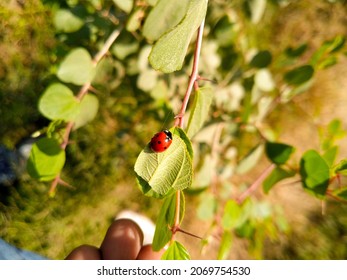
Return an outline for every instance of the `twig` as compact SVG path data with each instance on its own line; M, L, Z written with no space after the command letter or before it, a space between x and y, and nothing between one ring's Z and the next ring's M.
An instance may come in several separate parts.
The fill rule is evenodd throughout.
M236 199L237 203L241 204L244 200L252 194L261 184L265 179L273 170L276 166L275 164L272 164L266 168L260 175L252 184L249 188L245 191Z
M197 81L199 77L198 73L198 69L200 53L201 49L203 34L205 20L203 19L197 33L197 38L195 46L194 57L192 71L185 94L180 111L176 118L175 125L183 129L184 123L184 116L187 106L193 87L194 85L196 90L198 87ZM179 228L180 220L180 191L176 191L176 196L174 224L172 228L172 240L177 231L183 231Z
M203 33L204 25L205 20L203 20L198 30L197 38L195 48L193 64L192 71L188 84L188 85L182 104L181 109L176 119L176 121L175 125L182 128L184 125L184 116L190 96L194 85L198 79L199 75L198 74L198 68L201 49Z
M107 53L114 42L118 37L121 31L121 29L115 29L110 35L99 52L95 55L92 62L94 66L95 67ZM74 121L71 121L67 123L64 134L63 139L63 141L61 145L61 149L65 150L69 142L69 140L70 134L74 125ZM77 101L81 101L88 92L88 91L91 86L91 82L87 82L82 86L80 90L76 96ZM63 182L60 178L60 174L55 177L55 178L52 182L51 187L49 193L53 194L56 188L59 183Z

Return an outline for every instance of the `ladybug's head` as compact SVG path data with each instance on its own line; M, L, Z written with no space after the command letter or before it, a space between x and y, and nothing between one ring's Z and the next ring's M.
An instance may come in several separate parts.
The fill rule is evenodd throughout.
M163 130L163 131L172 141L172 133L168 130Z

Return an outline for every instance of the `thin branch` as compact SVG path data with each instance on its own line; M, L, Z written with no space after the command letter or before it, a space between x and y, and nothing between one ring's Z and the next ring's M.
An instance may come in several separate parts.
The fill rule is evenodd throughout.
M114 42L118 37L121 31L121 29L115 29L110 35L99 52L95 55L92 62L95 67L107 53ZM63 139L61 146L62 149L65 150L69 142L69 140L70 134L74 125L74 121L71 121L67 123L64 134ZM80 90L76 96L77 101L81 101L88 92L88 91L91 86L91 82L87 82L82 86ZM59 183L63 182L60 178L60 174L55 177L55 178L52 182L51 187L49 193L53 194L56 188Z
M195 48L193 64L192 71L188 84L188 85L182 104L181 109L176 120L176 121L175 125L181 127L181 129L184 125L184 116L187 106L193 87L197 80L199 76L198 73L198 68L201 49L203 33L204 25L205 20L203 20L198 30L197 38Z
M204 23L205 21L204 18L198 30L197 34L197 38L195 46L193 65L192 70L185 95L183 100L181 109L176 119L175 125L183 129L184 123L184 116L187 106L193 87L194 85L196 90L198 87L197 81L199 76L198 71L199 60L201 49L203 35ZM175 234L179 229L180 219L180 191L176 191L176 196L174 224L172 228L172 234L173 232L172 240Z
M260 175L252 184L249 188L245 191L236 199L237 203L241 204L244 200L250 196L262 183L266 178L274 169L277 166L274 164L272 164L268 166Z

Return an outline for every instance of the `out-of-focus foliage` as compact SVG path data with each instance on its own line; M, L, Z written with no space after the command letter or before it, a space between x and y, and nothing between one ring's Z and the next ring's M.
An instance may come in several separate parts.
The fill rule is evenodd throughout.
M0 61L1 141L12 148L21 137L37 131L47 136L35 144L29 164L29 173L40 180L51 179L58 174L75 189L59 187L54 200L46 196L49 186L32 180L25 174L16 188L11 189L2 197L1 236L19 246L38 251L54 258L61 258L84 239L99 244L94 232L104 230L117 211L125 207L147 212L149 216L162 220L161 227L172 222L173 216L165 217L165 209L172 213L172 196L167 198L158 216L158 200L143 197L135 186L133 167L140 152L148 143L152 135L164 127L172 127L174 114L178 113L187 84L194 48L189 39L194 36L200 18L191 16L180 19L189 9L182 0L182 7L170 18L168 27L156 26L153 14L168 13L162 6L164 1L107 1L100 0L78 1L38 0L24 3L13 1L1 8L1 52ZM309 149L294 139L281 134L295 117L296 104L319 82L317 78L342 60L346 50L344 32L326 32L314 41L304 35L297 40L289 30L290 24L302 26L302 21L296 23L295 13L299 11L311 16L312 11L328 13L329 9L345 8L343 1L333 4L322 1L239 1L209 1L200 64L200 75L210 81L199 80L201 88L194 94L188 107L189 114L186 118L190 140L180 135L180 147L191 157L190 139L194 153L192 164L194 171L192 187L187 190L186 198L198 212L188 218L208 226L206 231L200 226L188 229L200 236L204 236L204 249L211 250L216 234L219 240L216 257L223 259L236 256L232 253L239 243L247 243L248 256L256 258L286 256L286 253L269 253L271 246L286 237L290 245L290 231L300 231L300 226L286 221L292 217L279 206L287 200L271 199L280 181L297 175L294 180L303 179L303 198L312 194L320 198L333 197L340 200L346 200L344 184L346 154L338 153L344 126L333 113L310 137L321 136L321 146L303 138L309 145ZM61 164L50 173L38 162L49 163L40 146L61 139L67 121L77 121L66 152L66 163L63 169ZM114 29L122 31L103 60L94 66L93 59ZM173 243L167 257L188 258L182 243ZM81 85L91 82L93 90L79 103L72 97L77 95ZM257 174L266 174L263 184L259 184L253 194L243 199L243 192L257 181ZM182 32L186 35L185 48L174 49L170 42L176 42ZM345 250L335 256L328 245L320 257L345 258ZM315 258L295 248L287 255L291 258ZM336 227L344 224L343 218L336 216L331 236L337 236ZM182 70L169 74L155 71L149 63L148 56L154 67L168 73L183 66ZM300 232L293 237L308 242L304 234ZM321 168L317 174L313 167L318 161ZM65 88L62 92L51 89L58 85ZM174 67L168 64L166 58L174 59ZM34 152L38 152L37 162L32 163ZM170 233L167 229L164 233L167 240ZM311 31L307 24L301 29ZM326 224L319 222L327 233ZM62 231L64 238L56 238ZM267 196L261 195L262 186ZM201 247L197 241L193 246ZM37 112L49 119L50 123ZM291 189L286 194L291 197Z

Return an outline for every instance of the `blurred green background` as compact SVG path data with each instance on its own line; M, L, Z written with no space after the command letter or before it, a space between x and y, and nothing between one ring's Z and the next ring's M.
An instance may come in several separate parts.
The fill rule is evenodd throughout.
M48 196L49 185L32 179L24 172L13 184L1 186L0 195L0 237L21 248L31 250L53 259L62 259L76 246L86 243L98 246L109 224L121 209L130 209L145 214L154 220L161 204L158 200L144 197L137 188L133 168L136 157L156 131L172 125L172 111L176 112L187 81L189 67L173 75L177 83L174 89L154 90L148 84L153 82L151 78L140 77L145 70L137 68L136 64L146 51L146 44L135 31L121 36L119 45L111 52L116 59L105 58L105 65L96 82L96 93L100 102L98 115L91 123L71 134L71 143L67 150L67 160L62 176L73 188L59 186L55 197ZM46 87L54 80L55 67L72 46L83 46L93 52L97 50L102 31L112 28L111 16L103 14L98 8L100 3L110 8L106 11L119 16L119 20L128 15L112 1L67 1L63 4L58 1L14 1L0 0L0 144L12 151L21 140L48 125L48 121L38 112L37 105L40 96ZM347 259L347 208L343 203L328 201L325 206L326 214L322 215L322 207L319 201L307 196L296 184L287 184L264 199L281 207L291 229L274 241L265 238L261 256L266 259ZM256 24L247 23L247 1L236 1L232 7L243 25L239 32L246 36L259 48L268 50L278 58L288 46L298 46L304 43L309 43L309 53L318 48L323 42L336 36L347 34L347 1L304 0L300 1L274 1L268 1L261 21ZM267 120L267 124L277 130L282 139L295 144L298 149L303 151L317 142L317 123L323 125L335 118L340 118L345 130L347 122L345 117L347 60L344 56L336 65L320 73L308 94L300 95L291 103L282 106ZM86 23L90 17L94 25L67 35L57 30L53 15L60 7L74 7L77 15L86 15ZM187 195L187 212L183 225L195 234L204 235L209 226L206 221L199 220L195 215L200 195ZM208 61L219 55L225 64L220 71L222 78L226 76L238 54L228 46L206 55ZM182 235L194 259L215 257L217 247L213 244L202 254L200 241ZM221 11L228 1L210 1L211 11L207 21L206 36L211 32L216 21L222 26ZM228 257L244 259L253 258L246 241L239 239ZM341 140L341 156L347 157L347 145ZM218 47L219 41L216 46L210 45L204 49ZM172 92L179 92L181 96L174 96ZM169 94L158 97L163 91ZM227 36L238 36L232 32Z

